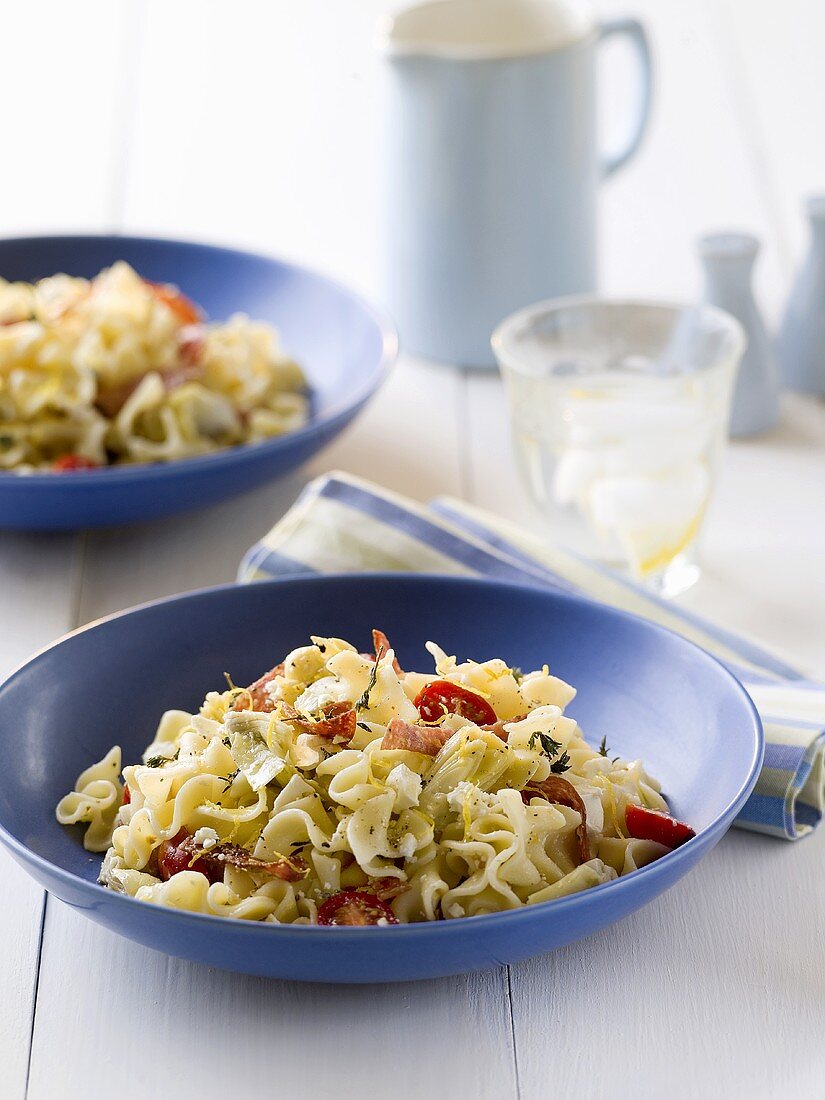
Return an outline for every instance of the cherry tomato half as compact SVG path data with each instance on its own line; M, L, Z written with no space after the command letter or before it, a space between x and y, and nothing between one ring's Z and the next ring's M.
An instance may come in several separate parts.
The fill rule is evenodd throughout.
M695 831L688 825L663 812L649 809L635 805L627 805L625 817L627 830L631 837L638 839L651 840L662 844L670 848L675 848L685 843L696 835Z
M79 470L88 470L97 468L99 464L83 456L71 454L65 454L56 459L52 465L52 469L57 472L71 472Z
M427 684L414 701L424 722L437 722L442 718L445 712L454 713L468 719L478 725L494 724L497 720L497 716L491 705L480 695L462 686L446 680L437 680Z
M212 883L223 880L223 868L218 861L203 857L194 860L189 831L183 828L170 840L162 842L157 851L158 872L161 879L166 880L182 871L191 870L201 873Z
M174 286L167 284L160 284L147 280L143 280L155 296L157 300L161 302L171 310L182 325L198 324L201 320L201 312L194 303Z
M354 889L346 889L325 900L319 908L317 919L319 925L332 926L360 926L377 925L381 922L394 925L399 923L389 906L375 895Z

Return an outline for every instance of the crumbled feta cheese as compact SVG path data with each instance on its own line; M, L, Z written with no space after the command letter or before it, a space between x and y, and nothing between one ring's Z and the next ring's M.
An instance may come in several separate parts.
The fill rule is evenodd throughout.
M576 782L576 788L585 805L588 829L596 833L602 833L604 825L604 814L601 793L598 788Z
M395 792L395 799L393 810L397 812L417 806L422 788L422 781L419 775L403 763L399 763L389 772L385 784Z
M405 860L409 860L414 857L416 850L416 838L412 833L408 833L403 836L398 846L399 853Z
M193 839L195 844L207 850L215 846L219 841L219 837L216 831L210 827L202 827L196 830Z
M462 813L465 803L469 803L472 812L480 808L488 810L494 810L498 801L497 795L491 792L486 792L468 781L462 780L447 796L447 801L450 808L457 813Z
M312 683L299 695L294 704L295 708L301 712L310 714L322 709L329 704L347 701L348 684L340 681L334 676L326 676Z
M385 917L381 917L376 922L377 926L388 926L390 921Z

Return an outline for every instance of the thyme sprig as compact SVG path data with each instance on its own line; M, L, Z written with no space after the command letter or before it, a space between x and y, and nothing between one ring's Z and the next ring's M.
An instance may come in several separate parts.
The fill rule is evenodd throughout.
M380 647L377 652L367 687L356 704L355 710L358 711L369 708L369 697L371 692L376 685L379 663L385 652L384 647Z
M162 767L166 764L178 760L180 750L178 747L173 756L169 757L161 755L157 755L150 757L144 762L145 766L152 768Z
M227 793L230 789L235 779L240 773L240 769L236 768L230 775L219 777L224 780L225 785L223 789L222 793Z
M607 758L611 750L608 747L606 743L606 735L601 738L598 750L599 754L603 757ZM612 758L611 762L614 763L619 760L619 755Z
M528 748L536 748L536 742L540 742L541 750L551 762L550 771L555 774L561 774L570 769L571 765L569 754L565 751L560 753L562 749L562 744L554 739L549 734L536 731L529 737L528 742Z
M551 763L551 767L550 769L553 774L562 774L572 767L569 755L566 751L560 755L558 759Z
M528 741L528 747L535 749L537 740L540 743L541 751L550 758L554 757L562 747L561 743L555 740L548 733L542 733L537 731L532 734Z

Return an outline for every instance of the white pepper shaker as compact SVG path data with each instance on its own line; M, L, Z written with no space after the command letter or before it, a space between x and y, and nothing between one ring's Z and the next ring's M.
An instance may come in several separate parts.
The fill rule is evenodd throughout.
M825 194L807 198L806 208L810 226L810 242L808 251L794 282L779 332L777 350L783 383L790 389L809 394L825 395Z
M753 267L759 248L759 241L749 234L728 232L704 236L699 241L699 252L705 272L705 301L725 310L742 324L748 343L737 375L732 404L730 435L737 437L751 436L769 430L778 420L779 402L778 372L771 343L752 292L751 282Z

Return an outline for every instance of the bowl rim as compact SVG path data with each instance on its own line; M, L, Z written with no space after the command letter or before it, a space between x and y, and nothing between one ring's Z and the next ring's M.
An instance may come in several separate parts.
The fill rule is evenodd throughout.
M763 725L755 704L739 680L715 657L680 634L635 614L603 604L583 596L495 578L429 573L403 574L379 571L360 573L342 573L284 576L247 584L229 582L147 601L92 620L41 647L0 681L0 691L38 659L74 637L121 618L169 604L203 600L237 589L290 585L298 587L329 586L351 581L406 583L425 586L435 581L463 587L485 587L543 594L563 604L583 604L609 616L674 638L724 679L748 711L754 738L747 774L727 806L691 840L652 863L620 877L570 895L513 909L458 919L400 924L383 928L279 924L231 918L152 905L85 879L33 851L9 832L0 821L0 840L22 863L37 866L47 878L54 878L103 902L119 905L139 906L145 920L171 919L186 923L191 919L225 930L225 934L261 936L264 943L274 934L323 935L344 938L366 934L383 937L400 934L410 936L432 934L461 935L461 929L476 929L528 919L530 914L560 913L593 903L609 889L616 898L642 875L652 882L685 862L692 863L697 847L704 849L720 838L750 795L763 762L765 741Z
M318 281L337 291L361 309L375 324L381 339L381 355L366 381L351 391L345 399L297 429L269 439L239 444L202 455L187 456L170 461L109 465L87 470L61 472L58 476L52 471L17 472L13 470L0 470L0 485L5 489L18 484L25 489L59 485L74 489L96 483L101 479L118 482L153 480L182 471L207 471L214 466L243 464L254 456L263 456L282 450L286 444L297 444L316 435L360 408L385 381L398 356L399 340L397 328L387 312L336 278L309 266L293 262L285 257L219 244L182 238L110 233L70 233L0 237L0 250L7 245L52 244L67 247L80 241L115 242L122 241L138 244L183 246L213 257L242 257L281 267Z

